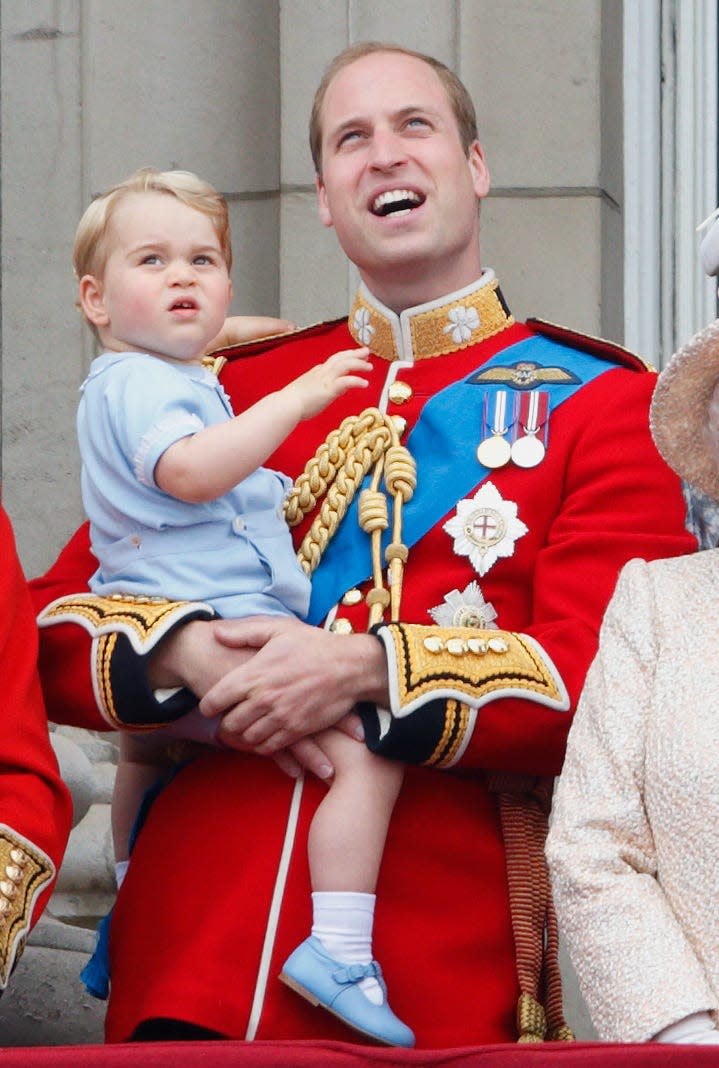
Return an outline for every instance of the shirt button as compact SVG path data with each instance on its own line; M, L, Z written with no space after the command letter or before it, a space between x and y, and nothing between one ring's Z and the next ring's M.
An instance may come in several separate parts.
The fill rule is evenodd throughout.
M243 517L238 515L233 518L231 526L234 533L238 535L243 533L245 529L245 522Z
M349 620L344 618L336 619L331 623L329 628L331 632L339 634L349 634L353 633L354 628Z
M394 425L398 435L400 438L404 433L407 426L407 421L404 417L397 415L393 415L391 418L392 422Z
M342 605L351 606L358 604L362 599L362 594L360 590L356 588L352 588L345 593L342 598Z
M389 399L392 403L403 404L413 396L413 392L412 388L408 383L401 381L395 381L390 386L388 392Z

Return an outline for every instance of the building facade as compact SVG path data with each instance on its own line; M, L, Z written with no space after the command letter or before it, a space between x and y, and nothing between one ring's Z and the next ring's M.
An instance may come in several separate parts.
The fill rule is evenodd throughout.
M482 260L501 277L505 295L517 317L534 315L628 344L657 365L716 313L716 287L698 269L696 226L717 204L717 0L367 0L68 0L3 0L0 12L2 159L2 498L16 529L21 555L29 575L45 569L82 518L75 430L77 392L93 353L91 337L76 308L70 253L77 219L93 195L143 165L194 170L227 194L233 225L235 313L281 314L302 325L343 314L357 282L334 238L317 220L307 127L311 99L323 67L342 47L363 39L387 40L433 54L458 71L474 97L493 188L482 208ZM22 1043L99 1040L100 1010L81 998L73 964L86 943L47 928L43 945L27 951L16 992L3 999L1 1014L6 1041ZM114 757L105 740L64 736L65 758L88 813L75 830L60 882L58 910L90 913L111 890L107 805ZM592 1034L570 977L569 1015L584 1038ZM41 995L59 1006L56 1026L45 1010L32 1016ZM42 994L35 977L49 971L61 980Z

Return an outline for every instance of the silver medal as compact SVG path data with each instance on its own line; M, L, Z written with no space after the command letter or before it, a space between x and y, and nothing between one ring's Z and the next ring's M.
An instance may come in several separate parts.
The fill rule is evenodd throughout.
M526 423L520 423L524 435L515 438L511 446L511 458L514 464L522 468L532 468L540 464L544 458L546 450L544 443L538 435L541 428L541 424L546 416L546 396L537 391L532 391L526 399L527 403L526 412ZM520 410L525 403L525 397L520 402ZM540 412L543 407L545 412Z
M504 437L498 434L495 434L481 442L477 449L477 458L480 464L484 466L492 469L501 467L507 464L511 458L512 452L511 447Z
M515 440L511 447L511 458L514 464L522 468L531 468L540 464L544 458L546 450L542 441L538 439L536 433L528 433L524 436Z
M511 457L511 446L504 436L509 428L506 422L507 394L505 390L499 390L494 397L494 409L490 436L481 441L477 449L477 458L480 464L491 469L502 467L508 463Z

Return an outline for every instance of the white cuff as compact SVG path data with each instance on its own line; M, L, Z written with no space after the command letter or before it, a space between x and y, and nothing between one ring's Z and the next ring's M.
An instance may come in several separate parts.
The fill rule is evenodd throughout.
M709 1013L705 1011L692 1014L663 1029L654 1036L653 1041L674 1044L719 1044L719 1034Z
M117 890L119 890L123 882L129 867L129 860L115 862L115 873Z

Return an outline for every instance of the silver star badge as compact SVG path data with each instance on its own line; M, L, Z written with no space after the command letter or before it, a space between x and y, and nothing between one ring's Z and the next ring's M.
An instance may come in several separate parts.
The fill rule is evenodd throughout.
M473 497L458 502L456 515L444 524L443 528L454 540L454 552L461 556L468 556L473 566L480 576L484 576L498 558L512 556L516 540L528 532L528 528L517 516L518 507L516 503L504 500L491 481L486 481Z
M496 629L497 613L492 604L486 601L477 582L473 581L461 592L455 588L446 595L443 603L429 610L430 617L441 627L470 627L478 629Z

